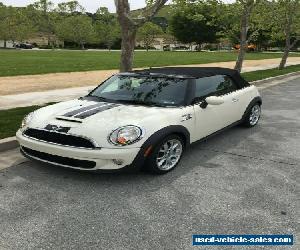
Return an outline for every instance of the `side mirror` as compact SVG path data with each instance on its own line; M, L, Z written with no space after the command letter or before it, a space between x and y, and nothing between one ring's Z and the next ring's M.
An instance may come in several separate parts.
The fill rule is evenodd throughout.
M210 96L208 97L204 100L208 103L206 104L215 105L219 105L224 103L224 99L223 97L215 96Z
M204 109L206 108L208 104L213 105L219 105L223 103L224 103L224 101L223 97L214 96L210 96L206 98L205 97L205 101L204 99L200 104L200 106L203 110Z

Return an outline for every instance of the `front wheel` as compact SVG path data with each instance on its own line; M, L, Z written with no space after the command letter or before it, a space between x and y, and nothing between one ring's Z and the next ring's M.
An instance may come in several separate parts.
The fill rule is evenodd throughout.
M153 173L160 174L164 174L172 170L176 167L180 160L182 156L184 149L184 145L183 141L181 137L176 135L170 135L162 140L161 142L157 144L153 150L146 163L147 170L148 170Z
M244 121L244 125L248 127L252 127L256 125L258 122L260 118L261 114L261 106L257 103L253 105L250 110L246 116Z

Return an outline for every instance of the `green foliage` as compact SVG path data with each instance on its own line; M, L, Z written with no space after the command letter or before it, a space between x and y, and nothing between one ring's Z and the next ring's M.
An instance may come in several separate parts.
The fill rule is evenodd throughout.
M143 26L138 29L137 38L140 41L142 41L148 52L149 46L150 48L153 44L153 41L154 43L156 37L163 34L163 31L161 27L151 22L146 22Z
M276 0L278 1L273 1L267 5L269 7L269 11L263 13L265 20L273 20L271 24L269 23L272 33L272 38L276 41L285 39L289 32L292 40L300 39L300 0Z
M67 2L63 2L58 4L57 7L57 11L62 14L65 14L84 13L85 10L83 6L80 5L78 1L71 1Z
M179 2L178 7L174 9L174 13L170 21L170 27L171 31L176 38L180 41L186 43L195 43L200 45L203 43L212 43L217 41L218 37L218 32L220 31L218 21L216 17L217 10L216 6L215 1L210 1L206 2L198 1L200 2L190 3Z
M39 0L38 2L34 2L31 6L32 6L33 10L35 10L34 14L35 16L38 28L39 31L42 32L46 33L50 33L52 34L54 30L54 22L55 18L53 14L54 6L52 2L47 0Z
M19 8L7 7L3 5L1 6L0 7L0 39L6 40L19 41L24 41L32 35L34 34L35 28L31 18L30 13L28 8Z
M62 21L57 24L56 29L56 33L60 39L67 41L74 42L81 46L82 49L84 49L84 45L89 42L93 42L95 39L95 33L91 18L87 16L83 15L77 15L75 16L70 16L66 18Z
M102 7L97 10L95 17L95 21L94 25L97 37L98 42L105 44L106 47L110 50L113 44L119 39L120 39L120 27L115 16L109 12L107 8Z

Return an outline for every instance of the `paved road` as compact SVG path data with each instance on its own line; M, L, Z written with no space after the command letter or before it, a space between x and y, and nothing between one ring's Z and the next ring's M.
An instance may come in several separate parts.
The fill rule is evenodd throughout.
M128 174L98 174L84 173L61 168L52 167L18 159L15 165L0 171L0 249L192 249L191 238L192 233L207 234L225 233L234 234L240 233L251 234L293 234L299 238L299 205L297 201L299 188L300 138L300 78L291 82L263 90L263 117L259 125L253 129L233 128L206 141L193 145L175 171L163 176L152 176L144 173ZM205 248L199 249L261 249L247 247L229 248L221 247ZM300 244L287 248L280 247L271 249L300 249ZM9 156L17 154L13 150Z

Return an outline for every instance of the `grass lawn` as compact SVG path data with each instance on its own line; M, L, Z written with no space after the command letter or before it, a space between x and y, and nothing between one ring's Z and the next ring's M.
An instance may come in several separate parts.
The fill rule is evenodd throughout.
M8 137L14 136L16 132L20 126L22 120L25 115L41 107L42 106L31 106L27 107L16 108L7 110L0 110L0 139ZM273 69L243 73L243 77L249 81L253 81L279 75L300 71L300 65L291 66L287 67L283 70Z
M119 62L120 52L116 51L59 51L38 51L0 50L0 76L8 76L21 75L66 72L70 72L96 70L115 69L119 68ZM237 52L182 52L139 51L135 52L134 67L143 67L175 65L211 63L216 62L235 61L237 56ZM246 59L251 60L279 58L283 55L280 53L248 53ZM290 56L300 56L300 53L291 53Z
M0 139L8 137L14 136L21 124L21 122L25 115L35 110L36 109L40 108L40 106L28 106L30 107L25 107L17 108L6 110L1 110L0 113Z
M270 77L278 76L281 75L293 72L295 72L299 71L300 73L300 65L291 65L293 66L288 66L282 70L274 69L263 70L250 72L242 73L242 75L248 82L264 79Z

